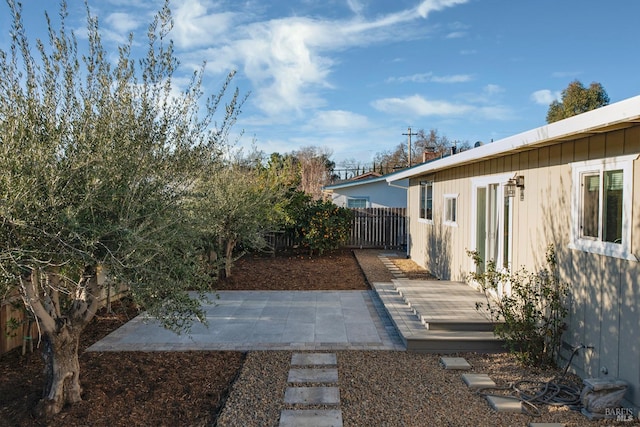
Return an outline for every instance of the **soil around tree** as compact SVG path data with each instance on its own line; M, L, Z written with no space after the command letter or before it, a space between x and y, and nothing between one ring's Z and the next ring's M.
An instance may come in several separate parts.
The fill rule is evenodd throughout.
M19 348L0 356L0 426L133 426L214 425L232 384L243 366L246 354L239 352L86 352L85 349L138 314L137 308L126 299L113 305L114 314L101 309L83 333L80 346L81 384L83 388L83 402L65 407L61 413L46 422L35 418L32 414L36 404L41 397L44 384L43 365L38 351L22 356ZM363 290L370 289L364 274L351 250L345 249L313 256L300 252L280 252L273 256L266 254L246 255L235 263L230 277L220 281L212 287L218 290Z

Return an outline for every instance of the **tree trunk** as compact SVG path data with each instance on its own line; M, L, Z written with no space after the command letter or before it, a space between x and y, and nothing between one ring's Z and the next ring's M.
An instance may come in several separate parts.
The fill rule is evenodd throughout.
M236 240L232 239L228 239L226 243L225 254L226 258L225 259L225 277L230 277L231 275L231 270L233 262L233 248L234 250L236 244Z
M78 357L79 340L81 332L96 313L99 302L97 298L99 287L95 266L85 266L82 276L69 300L67 300L66 309L62 311L57 289L63 287L57 272L43 272L35 270L21 279L21 289L25 304L34 314L38 320L43 336L42 356L45 366L45 385L42 399L36 407L36 412L39 416L48 417L59 413L66 404L71 404L81 401L81 389L79 379L80 367Z
M81 388L79 380L80 367L78 357L79 336L81 331L68 324L63 324L53 333L48 333L44 335L42 355L45 365L45 385L42 399L38 404L36 411L39 416L49 417L59 413L66 404L71 404L81 401Z

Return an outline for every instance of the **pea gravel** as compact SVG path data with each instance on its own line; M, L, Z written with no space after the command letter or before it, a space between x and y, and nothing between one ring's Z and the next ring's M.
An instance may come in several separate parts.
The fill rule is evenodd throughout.
M445 371L439 364L440 355L387 351L337 351L337 364L339 377L340 401L344 426L528 426L530 422L563 423L566 427L613 425L611 420L591 421L579 413L564 407L541 407L541 417L535 417L524 414L496 413L489 406L484 398L466 387L461 377L463 373L486 373L500 386L522 379L547 381L552 379L559 371L524 370L509 354L455 354L464 358L473 366L470 371ZM217 421L217 426L278 426L282 409L296 409L296 405L286 405L283 400L289 373L292 351L257 351L248 353L244 366Z
M496 413L489 406L484 397L467 388L462 379L462 373L486 373L501 387L522 379L549 381L559 374L559 370L523 369L510 354L483 354L467 353L448 355L464 357L473 367L467 371L445 371L439 364L440 355L411 353L394 351L337 351L338 385L344 427L387 427L476 426L480 427L507 426L527 426L531 423L561 423L568 427L622 425L611 420L591 421L579 413L563 407L541 407L541 417L535 417L524 414ZM217 420L216 426L266 427L279 425L280 412L284 409L296 409L295 405L285 405L284 398L293 351L255 351L248 353L245 363ZM390 251L354 250L354 254L369 283L390 281L393 277L377 256ZM403 254L399 252L391 260L402 258ZM622 423L625 427L634 423ZM315 384L298 384L307 386Z

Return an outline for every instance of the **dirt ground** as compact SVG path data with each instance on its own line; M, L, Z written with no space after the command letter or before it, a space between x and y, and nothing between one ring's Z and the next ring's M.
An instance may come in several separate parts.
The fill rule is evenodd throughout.
M32 411L43 391L43 365L37 351L22 357L19 349L0 356L0 426L134 426L213 425L232 383L242 367L245 355L239 352L144 352L90 353L84 351L87 347L128 321L138 313L126 302L114 306L115 315L100 311L84 332L80 349L81 381L83 388L83 401L64 410L47 424L33 418ZM348 290L369 289L365 277L352 252L347 249L311 257L304 254L286 252L273 257L266 255L246 256L237 261L230 277L218 283L218 290Z

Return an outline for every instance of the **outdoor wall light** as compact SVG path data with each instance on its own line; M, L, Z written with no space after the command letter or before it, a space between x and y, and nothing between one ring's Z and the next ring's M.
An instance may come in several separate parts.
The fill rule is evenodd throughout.
M504 191L505 197L515 197L516 193L517 184L516 179L512 178L507 181L507 182L504 187Z
M518 175L513 178L510 178L506 183L504 187L504 193L505 197L515 197L517 188L520 188L520 199L522 200L524 196L523 192L524 186L524 175Z

